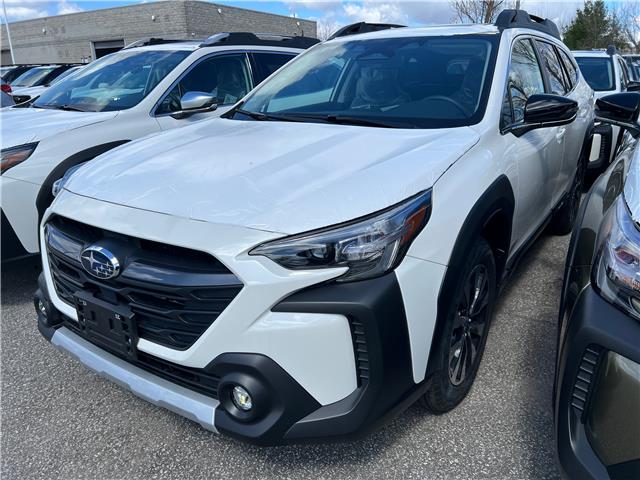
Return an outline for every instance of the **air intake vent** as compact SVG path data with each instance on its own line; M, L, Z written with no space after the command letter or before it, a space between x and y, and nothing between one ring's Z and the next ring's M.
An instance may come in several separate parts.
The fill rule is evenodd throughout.
M358 378L358 386L360 386L367 383L369 379L369 359L366 338L364 325L360 322L354 319L350 319L350 323L356 366L356 371Z
M574 385L571 404L576 411L582 416L587 409L591 393L591 390L596 377L600 360L602 348L596 345L589 345L586 349L583 355L579 368L577 377Z

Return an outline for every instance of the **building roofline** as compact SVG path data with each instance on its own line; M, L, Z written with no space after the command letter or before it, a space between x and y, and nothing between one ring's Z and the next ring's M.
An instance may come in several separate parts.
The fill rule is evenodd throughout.
M103 8L94 10L88 10L77 12L47 16L9 22L9 25L21 24L31 22L45 21L52 18L67 17L78 15L89 14L93 12L101 12L105 11L126 9L159 4L164 4L172 2L185 4L188 3L198 3L221 8L228 8L245 11L294 20L298 20L306 22L317 23L315 20L306 19L268 12L241 7L215 3L202 0L159 0L151 2ZM4 27L7 24L3 21L0 25Z

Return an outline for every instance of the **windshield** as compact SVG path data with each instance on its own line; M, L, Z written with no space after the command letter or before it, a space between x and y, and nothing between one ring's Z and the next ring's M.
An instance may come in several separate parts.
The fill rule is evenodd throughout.
M614 90L614 83L613 64L610 57L575 57L582 74L591 88L595 91L599 91Z
M70 109L95 112L124 110L135 106L153 90L157 84L185 58L192 52L188 51L168 51L124 50L104 57L92 63L62 82L56 83L44 92L33 105L37 107Z
M49 85L52 85L69 76L73 73L83 67L79 66L77 67L73 67L65 71L51 81Z
M314 121L331 121L403 128L436 128L467 125L479 122L485 108L498 38L497 35L462 35L445 37L431 37L427 36L340 42L329 42L314 48L293 61L249 96L240 111L270 115L277 120ZM241 113L236 113L233 118L243 118Z
M58 67L56 66L51 66L47 67L36 67L29 70L24 73L16 78L11 84L12 86L23 87L28 87L37 86L43 81L46 76Z

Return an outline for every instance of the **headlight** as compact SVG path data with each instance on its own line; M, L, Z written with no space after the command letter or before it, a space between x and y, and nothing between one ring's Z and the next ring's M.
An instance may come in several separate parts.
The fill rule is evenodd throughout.
M603 297L636 318L640 320L640 232L629 212L624 196L620 195L605 217L599 235L599 248L594 270L595 285Z
M64 187L67 182L70 178L76 171L88 162L83 162L68 169L63 176L63 177L55 181L52 186L52 194L55 198L58 194Z
M347 267L348 271L337 280L342 282L366 279L382 275L393 269L400 263L412 242L424 227L429 219L431 211L431 190L428 190L386 210L355 221L278 240L261 245L252 250L249 254L266 256L283 267L294 270Z
M36 142L8 148L1 150L0 173L4 173L11 168L29 158L35 149L38 143Z

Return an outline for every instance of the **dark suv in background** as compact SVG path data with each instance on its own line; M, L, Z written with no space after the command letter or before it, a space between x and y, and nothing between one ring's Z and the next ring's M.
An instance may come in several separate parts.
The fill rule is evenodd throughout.
M622 127L625 131L621 145L612 164L596 181L583 202L569 248L561 303L554 406L559 459L564 473L572 479L640 479L640 159L640 125L637 120L640 110L640 93L618 93L597 100L597 120Z

